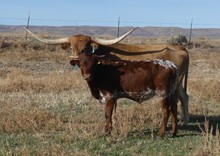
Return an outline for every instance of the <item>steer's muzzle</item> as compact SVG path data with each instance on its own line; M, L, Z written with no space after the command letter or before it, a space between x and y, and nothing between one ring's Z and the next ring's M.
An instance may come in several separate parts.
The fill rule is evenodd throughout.
M91 75L89 74L85 74L84 73L83 78L87 81L91 80Z

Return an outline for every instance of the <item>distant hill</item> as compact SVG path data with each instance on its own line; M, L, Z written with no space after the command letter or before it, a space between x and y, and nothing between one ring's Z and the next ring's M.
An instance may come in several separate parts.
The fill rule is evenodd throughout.
M81 34L93 36L112 36L116 37L118 32L117 27L97 26L62 26L58 27L54 26L30 26L29 28L32 32L40 34L42 34L50 36L69 36L79 34ZM190 29L187 29L175 27L140 27L131 34L130 36L135 37L158 38L156 37L169 37L173 34L177 34L180 33L184 35L189 39ZM203 28L205 29L199 28L201 29L193 29L192 32L192 38L197 38L201 37L213 39L220 39L220 29L214 28ZM0 35L4 33L23 33L24 31L23 26L16 26L0 25ZM120 35L121 35L126 32L133 28L134 27L120 27Z

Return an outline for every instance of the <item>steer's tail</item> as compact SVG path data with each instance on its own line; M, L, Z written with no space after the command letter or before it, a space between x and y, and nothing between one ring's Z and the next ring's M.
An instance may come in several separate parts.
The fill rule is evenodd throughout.
M188 54L187 62L187 66L185 74L184 83L184 90L186 94L187 92L187 84L188 78L189 64L189 56Z

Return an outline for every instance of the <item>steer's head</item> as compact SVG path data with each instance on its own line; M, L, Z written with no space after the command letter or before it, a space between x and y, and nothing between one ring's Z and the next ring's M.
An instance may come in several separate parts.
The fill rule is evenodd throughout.
M97 61L95 57L97 55L95 55L88 53L80 53L79 56L79 66L81 70L81 73L84 79L87 81L91 80L94 72Z
M78 57L80 53L84 52L89 53L93 53L98 49L99 45L99 44L93 41L91 37L83 35L74 35L76 36L69 37L69 45L71 50L74 57Z
M95 70L96 70L97 66L98 64L99 66L99 62L98 60L99 58L103 58L105 56L102 56L94 54L83 52L85 53L80 53L79 55L78 62L79 68L80 66L81 73L83 77L86 81L89 81L93 78Z

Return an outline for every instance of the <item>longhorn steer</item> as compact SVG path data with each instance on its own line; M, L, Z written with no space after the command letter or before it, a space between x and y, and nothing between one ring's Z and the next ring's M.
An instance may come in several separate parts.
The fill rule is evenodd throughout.
M57 44L66 45L62 47L69 46L72 50L74 57L78 57L81 52L89 52L94 53L94 52L98 55L106 55L109 59L126 60L132 60L136 61L141 60L149 60L158 59L169 60L174 63L177 67L179 72L178 73L178 83L181 84L178 88L177 93L178 98L181 102L181 119L185 125L187 124L189 119L188 114L188 104L187 83L189 63L189 55L187 50L183 46L177 45L168 45L164 44L160 45L133 45L117 43L119 42L135 30L135 28L129 31L123 35L116 39L106 40L98 38L82 35L76 35L64 38L56 39L46 39L40 38L25 28L31 35L39 41L48 44Z
M112 128L112 114L113 110L117 103L117 99L122 98L127 98L135 101L139 103L152 97L156 95L162 98L161 103L162 110L163 116L162 123L159 132L159 136L163 136L166 128L170 112L171 110L172 118L172 133L175 137L177 130L177 98L176 94L177 76L177 70L175 65L171 61L165 60L139 61L116 61L101 59L96 55L94 54L81 53L78 60L73 60L69 62L73 65L77 63L80 67L82 76L87 82L93 96L101 101L105 101L105 112L106 122L105 129L106 133L110 133Z

